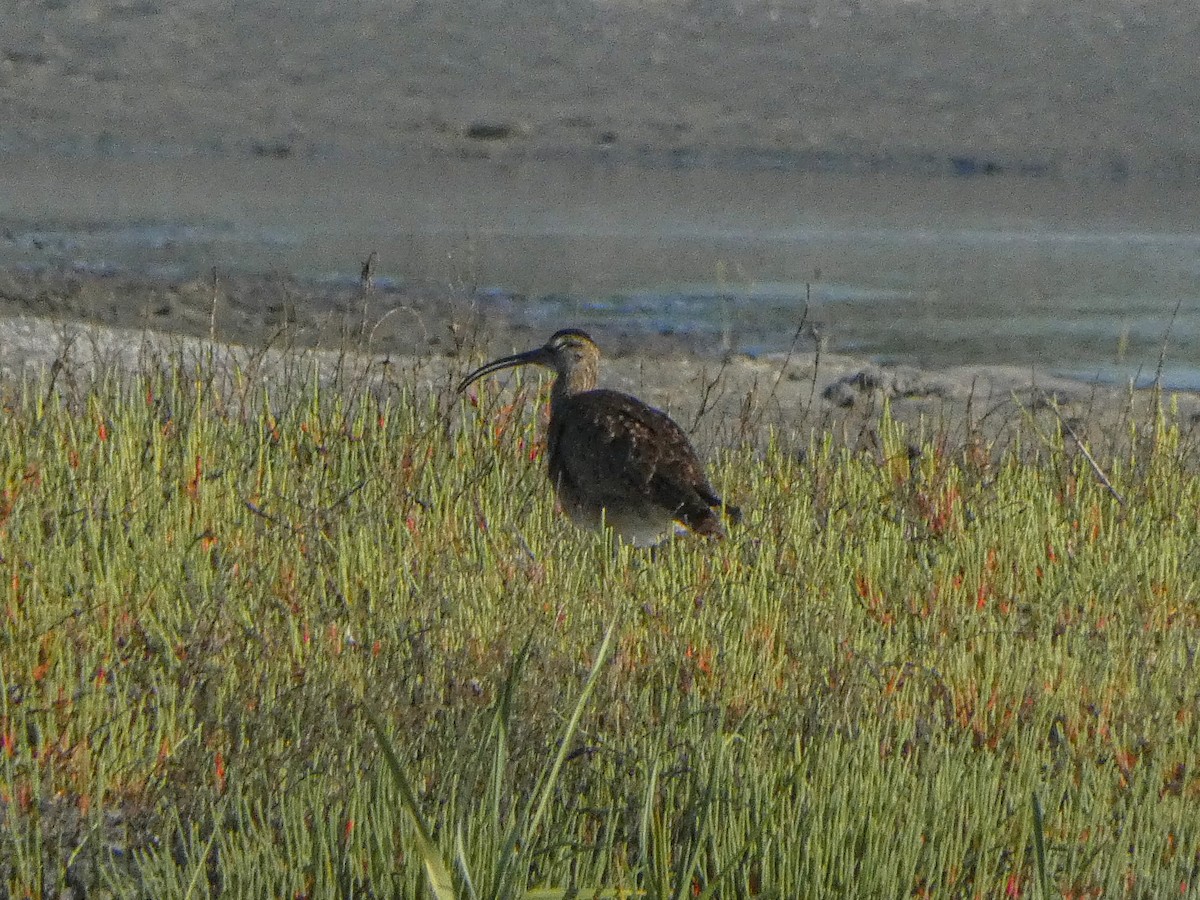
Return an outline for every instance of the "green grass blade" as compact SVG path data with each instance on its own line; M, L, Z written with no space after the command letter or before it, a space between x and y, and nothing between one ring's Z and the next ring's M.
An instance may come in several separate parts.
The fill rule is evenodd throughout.
M463 880L467 896L473 900L479 900L470 871L467 858L462 823L460 822L456 830L455 841L455 851L458 868Z
M718 741L718 749L710 768L709 776L701 804L700 821L696 830L692 850L685 863L682 859L675 881L676 887L675 900L685 900L691 890L693 876L697 869L711 820L713 798L723 760L724 741Z
M1034 829L1033 838L1040 893L1043 900L1050 900L1051 896L1049 880L1046 863L1046 857L1044 839L1044 817L1040 799L1035 791L1031 796L1033 823Z
M655 822L659 765L656 759L651 767L645 790L639 826L639 853L647 878L651 880L652 893L662 896L664 884L658 867L659 857L655 845Z
M418 846L423 859L430 888L439 900L454 900L455 896L451 877L448 868L440 855L432 838L430 830L420 811L415 793L392 746L381 723L372 710L364 704L362 709L376 736L389 768L401 790L402 800L416 827Z
M614 623L609 625L597 654L595 661L578 699L570 720L560 740L558 751L553 764L544 784L536 810L527 827L527 842L536 834L547 809L562 765L570 749L570 742L577 727L588 699L607 659L616 625Z

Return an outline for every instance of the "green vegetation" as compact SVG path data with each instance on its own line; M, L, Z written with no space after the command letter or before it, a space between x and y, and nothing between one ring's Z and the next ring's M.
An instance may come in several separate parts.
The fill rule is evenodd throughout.
M679 539L651 558L571 527L554 509L542 464L533 391L468 399L312 377L269 389L248 376L178 363L80 388L31 382L7 389L0 453L0 897L56 897L72 886L92 897L520 897L1166 897L1200 893L1200 560L1200 481L1178 431L1165 420L1143 424L1124 454L1093 454L1113 490L1066 437L1033 435L1004 455L882 426L879 450L856 454L817 434L800 455L789 437L720 453L711 468L717 488L744 507L747 521L724 543Z

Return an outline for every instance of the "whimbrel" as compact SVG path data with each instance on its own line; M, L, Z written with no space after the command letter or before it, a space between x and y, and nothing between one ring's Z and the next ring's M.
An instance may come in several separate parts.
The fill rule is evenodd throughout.
M717 513L722 510L732 522L740 519L738 508L724 504L709 482L686 434L668 415L627 394L596 387L600 350L588 334L574 328L557 331L544 346L489 362L466 376L459 386L459 392L484 375L529 363L553 369L557 374L552 390L547 441L549 475L563 508L578 526L595 529L606 523L624 540L639 546L654 546L673 533L676 522L699 534L721 538L725 533Z

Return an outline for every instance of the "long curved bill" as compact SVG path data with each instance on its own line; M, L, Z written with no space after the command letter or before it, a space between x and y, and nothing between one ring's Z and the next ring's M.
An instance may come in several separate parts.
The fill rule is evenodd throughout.
M462 393L470 384L483 377L498 371L523 365L532 364L547 366L552 364L551 353L544 347L540 347L533 350L507 356L492 361L469 373L458 386L457 392Z

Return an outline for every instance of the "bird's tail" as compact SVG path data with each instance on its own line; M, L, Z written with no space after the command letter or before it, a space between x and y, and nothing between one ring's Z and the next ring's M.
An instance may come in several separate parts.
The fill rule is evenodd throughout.
M741 511L739 507L725 503L714 496L712 504L682 517L684 522L695 533L706 536L721 539L727 536L726 531L717 512L722 512L726 520L732 524L736 524L741 521Z
M726 502L720 498L714 489L710 487L705 491L700 491L700 498L708 505L710 509L719 510L724 513L730 524L736 524L742 520L742 508Z

